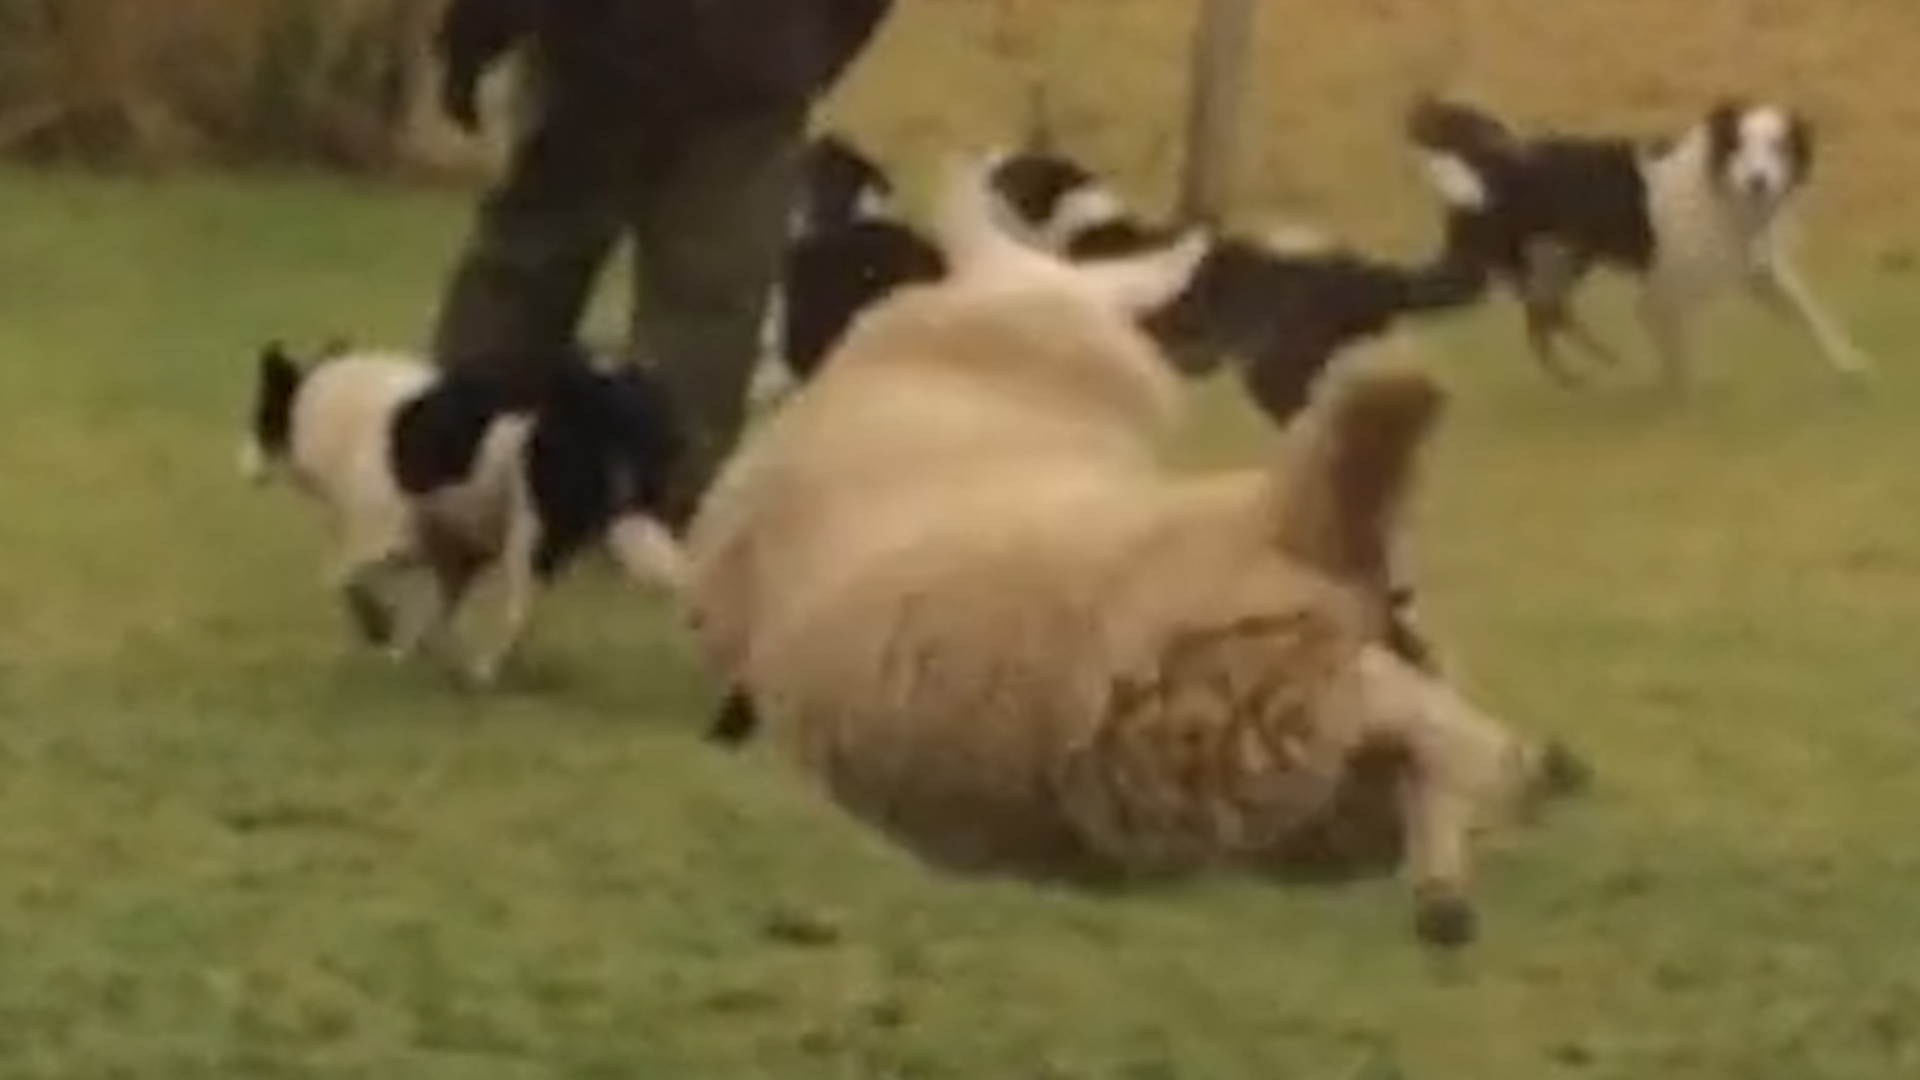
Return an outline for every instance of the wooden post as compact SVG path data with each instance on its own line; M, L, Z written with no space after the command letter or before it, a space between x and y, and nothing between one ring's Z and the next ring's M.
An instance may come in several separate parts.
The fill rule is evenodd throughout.
M1190 56L1188 100L1177 214L1187 223L1214 223L1223 210L1237 129L1237 114L1248 46L1252 36L1257 0L1201 0Z

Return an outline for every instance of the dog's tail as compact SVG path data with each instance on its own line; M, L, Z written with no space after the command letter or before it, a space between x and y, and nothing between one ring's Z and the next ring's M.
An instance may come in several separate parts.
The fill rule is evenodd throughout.
M1277 548L1309 565L1348 579L1382 577L1387 573L1391 541L1400 524L1415 481L1419 455L1435 429L1445 404L1439 383L1389 340L1337 363L1316 385L1308 406L1290 426L1287 445L1272 479Z
M1405 119L1405 135L1422 155L1428 178L1444 202L1454 210L1472 211L1484 209L1493 199L1499 175L1520 151L1520 141L1505 124L1477 106L1424 94L1411 105Z

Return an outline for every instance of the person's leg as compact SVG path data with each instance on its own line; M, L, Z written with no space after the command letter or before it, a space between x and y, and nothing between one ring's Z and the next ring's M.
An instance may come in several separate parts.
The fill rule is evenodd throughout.
M669 516L678 524L690 517L705 486L738 437L745 420L747 391L757 357L768 291L778 276L789 212L798 181L806 118L806 106L795 103L710 118L684 135L676 157L644 192L644 202L634 208L636 273L632 339L636 353L659 370L685 425L685 445L670 499Z
M537 398L551 367L567 357L598 272L620 234L635 140L620 124L579 109L542 108L516 149L505 176L480 204L471 236L456 266L436 317L431 346L435 360L451 373L481 379L512 404L525 406Z

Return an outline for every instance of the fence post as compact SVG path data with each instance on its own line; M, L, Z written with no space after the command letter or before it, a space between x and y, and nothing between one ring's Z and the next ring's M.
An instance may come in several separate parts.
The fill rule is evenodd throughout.
M1177 211L1184 223L1213 223L1223 210L1236 140L1238 108L1257 0L1202 0L1191 44L1182 166Z

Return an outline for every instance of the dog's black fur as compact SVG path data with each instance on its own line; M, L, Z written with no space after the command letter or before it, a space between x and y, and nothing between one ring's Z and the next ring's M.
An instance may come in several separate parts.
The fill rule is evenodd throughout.
M600 371L582 362L567 366L537 413L527 452L528 482L543 525L541 543L535 559L536 574L550 578L582 548L603 534L611 521L635 511L661 520L677 531L681 523L669 520L670 478L685 443L667 389L645 369L631 363Z
M1475 302L1485 293L1486 274L1478 264L1445 256L1423 266L1403 266L1348 250L1284 252L1245 237L1217 235L1191 286L1173 304L1145 320L1182 372L1198 376L1212 372L1226 356L1238 357L1241 378L1252 400L1274 424L1284 424L1305 404L1310 386L1343 349L1387 330L1407 317L1459 308ZM1073 193L1101 188L1100 179L1063 153L1021 150L996 165L992 182L1005 205L1030 226L1045 223ZM1123 214L1081 228L1063 239L1063 253L1078 260L1136 253L1166 243L1178 230Z
M280 457L288 453L291 436L293 406L304 375L301 365L279 341L262 346L257 359L256 385L251 415L251 433L255 445L266 455Z
M1525 243L1545 236L1565 244L1580 261L1644 273L1655 260L1658 242L1641 162L1670 148L1673 140L1551 134L1523 138L1485 110L1462 102L1424 96L1410 110L1405 128L1412 143L1425 149L1453 153L1473 168L1487 189L1484 207L1449 207L1449 229L1464 255L1482 260L1501 275L1517 279L1525 274ZM1749 103L1731 99L1716 103L1706 117L1712 143L1706 164L1711 177L1719 177L1738 148L1740 123ZM1804 184L1811 173L1815 154L1812 130L1803 119L1793 117L1790 132L1797 183Z
M993 168L991 181L996 193L1014 213L1017 220L1026 224L1048 221L1068 195L1098 185L1100 179L1088 168L1064 154L1036 149L1026 149L1004 156ZM1114 244L1131 245L1131 236L1123 230L1103 241L1094 241L1111 250Z
M897 194L892 179L878 163L847 136L828 130L811 139L804 150L801 168L801 187L792 230L795 235L804 235L824 229L843 226L860 218L864 206L892 199Z
M932 241L904 220L872 210L890 199L895 187L884 169L845 136L827 132L810 143L796 215L796 227L785 252L782 271L782 360L796 381L812 379L858 314L902 285L936 279L945 272L945 261Z
M1654 259L1656 239L1648 213L1648 189L1639 161L1658 144L1621 137L1543 136L1524 140L1491 114L1463 103L1427 98L1416 103L1407 120L1408 135L1417 147L1454 154L1473 168L1487 192L1483 206L1450 206L1447 213L1449 245L1457 254L1517 283L1526 277L1526 244L1543 236L1561 241L1586 260L1637 272L1645 271Z
M576 350L554 365L537 405L523 463L542 531L535 572L544 580L553 576L621 514L637 510L678 529L680 523L668 519L670 478L684 446L684 436L666 387L649 371L635 363L599 368L584 350ZM490 424L511 412L482 381L451 370L395 416L392 465L404 491L417 495L467 476Z
M795 379L804 382L815 375L857 316L902 285L938 279L945 271L945 260L931 241L903 222L881 219L861 219L796 239L785 258L784 359Z
M1428 96L1416 99L1405 118L1405 134L1415 148L1465 167L1471 192L1446 190L1448 250L1457 261L1479 265L1509 288L1521 303L1535 359L1562 383L1577 381L1559 358L1556 343L1565 336L1608 363L1617 363L1617 355L1588 330L1572 306L1575 288L1595 268L1607 268L1638 278L1661 304L1697 307L1697 299L1659 296L1665 249L1652 176L1677 144L1676 138L1638 139L1615 135L1519 134L1479 106ZM1794 277L1772 245L1768 218L1741 211L1707 221L1686 222L1691 230L1725 230L1725 247L1748 247L1753 261L1746 275L1785 298L1809 326L1826 321ZM1717 102L1705 116L1706 149L1699 174L1663 172L1731 204L1740 197L1728 168L1741 151L1742 123L1759 110L1746 100L1730 98ZM1749 191L1748 198L1774 200L1766 215L1781 210L1791 192L1805 185L1814 165L1812 126L1795 112L1774 109L1785 124L1786 192ZM1661 342L1671 374L1680 357L1674 330ZM1823 339L1832 361L1836 344Z
M670 478L684 447L684 433L665 387L648 369L632 364L599 368L585 350L576 349L552 365L546 389L536 407L523 463L542 533L534 567L542 580L553 578L624 512L641 512L677 528L666 516ZM400 490L415 497L464 479L473 468L486 433L496 420L514 413L483 379L452 369L396 412L392 422L389 464ZM252 429L257 445L271 456L287 452L293 405L305 373L283 344L274 342L260 350ZM336 346L320 354L318 362L345 348Z
M1220 239L1202 264L1191 289L1148 325L1176 347L1193 342L1208 353L1243 355L1242 380L1252 399L1275 424L1283 424L1304 406L1314 381L1344 348L1385 332L1406 317L1456 308L1477 300L1485 280L1471 269L1450 261L1427 268L1405 268L1343 250L1312 254L1279 254L1243 239Z

